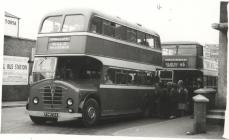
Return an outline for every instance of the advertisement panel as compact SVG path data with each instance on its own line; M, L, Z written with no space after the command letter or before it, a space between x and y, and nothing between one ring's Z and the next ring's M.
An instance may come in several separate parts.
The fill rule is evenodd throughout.
M29 58L27 57L8 56L3 56L3 85L28 85L28 83L29 67L28 62Z

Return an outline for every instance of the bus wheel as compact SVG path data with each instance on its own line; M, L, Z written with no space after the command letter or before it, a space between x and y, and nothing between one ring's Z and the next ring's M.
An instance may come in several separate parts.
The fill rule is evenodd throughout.
M98 102L94 99L92 98L88 98L90 99L87 99L84 105L82 113L83 121L84 125L87 127L88 127L92 126L96 124L99 118L100 112L99 106Z
M46 124L44 123L48 120L46 118L42 117L40 117L30 116L30 119L36 124Z

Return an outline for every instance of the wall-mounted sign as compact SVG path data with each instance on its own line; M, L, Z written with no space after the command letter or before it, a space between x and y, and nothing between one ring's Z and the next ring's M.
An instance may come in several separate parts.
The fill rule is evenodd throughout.
M5 20L4 33L5 35L18 37L19 28L18 23L19 25L19 19L10 17L6 17L5 15Z
M218 62L212 59L204 59L203 63L204 61L203 65L204 63L204 69L207 70L218 71Z
M3 85L28 85L28 81L29 67L28 62L29 58L28 57L24 57L8 56L3 56Z
M167 68L187 68L188 66L188 60L183 58L178 58L174 59L168 58L170 59L164 59L164 66Z

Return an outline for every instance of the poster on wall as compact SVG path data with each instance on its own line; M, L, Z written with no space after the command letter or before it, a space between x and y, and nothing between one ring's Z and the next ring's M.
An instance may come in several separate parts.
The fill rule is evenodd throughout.
M28 85L28 81L29 67L28 62L29 58L27 57L8 56L7 56L3 56L3 85Z

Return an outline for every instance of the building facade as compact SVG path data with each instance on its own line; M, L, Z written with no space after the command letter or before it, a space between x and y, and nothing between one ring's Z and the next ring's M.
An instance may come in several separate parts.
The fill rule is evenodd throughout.
M29 78L29 74L31 70L32 66L32 58L31 54L35 49L36 44L36 40L33 40L19 37L19 18L7 12L5 12L5 31L4 35L3 66L3 74L2 97L2 101L18 101L27 100L29 92L28 82Z

